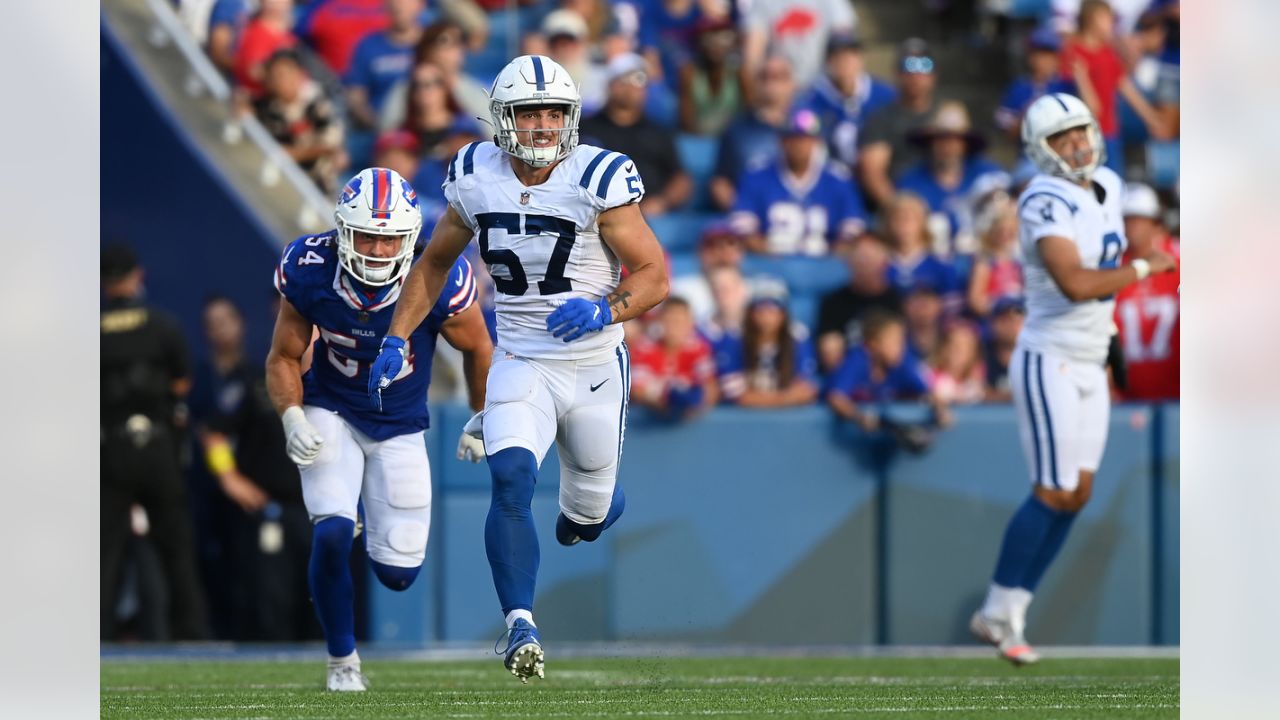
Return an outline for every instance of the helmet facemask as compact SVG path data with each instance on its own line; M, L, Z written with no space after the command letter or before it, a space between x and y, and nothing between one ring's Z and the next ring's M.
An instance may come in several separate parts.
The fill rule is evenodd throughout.
M490 111L496 135L494 141L501 149L533 167L540 168L551 165L567 156L578 143L578 127L581 111L581 104L567 99L539 99L520 103L506 103L496 100L491 102ZM565 127L544 129L518 130L516 121L517 113L526 108L556 106L562 108ZM541 147L521 143L518 135L527 134L531 144L535 133L555 133L557 142Z
M346 224L340 216L338 222L338 253L341 265L353 278L366 285L373 287L379 287L392 284L402 279L411 268L413 252L418 232L416 228L409 232L387 232L381 228L356 228ZM385 258L359 253L355 247L355 235L356 231L369 235L400 237L400 246L395 255Z

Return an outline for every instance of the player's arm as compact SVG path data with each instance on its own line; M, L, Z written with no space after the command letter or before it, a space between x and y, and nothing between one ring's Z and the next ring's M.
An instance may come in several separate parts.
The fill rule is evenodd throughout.
M602 212L598 218L599 231L602 238L630 273L606 299L611 315L610 323L621 323L640 316L665 299L669 291L669 280L664 253L655 235L644 219L637 204L627 204Z
M1107 297L1151 273L1163 272L1175 269L1176 263L1172 257L1157 250L1145 258L1132 264L1116 268L1100 269L1084 268L1076 244L1070 239L1060 236L1048 235L1037 240L1037 249L1043 264L1055 283L1067 298L1073 302L1081 302Z
M309 465L318 457L323 439L306 418L302 408L303 395L301 361L312 336L313 326L287 299L282 298L270 350L266 362L266 381L268 394L275 409L281 416L285 431L288 456L299 466Z
M441 333L450 345L462 352L463 356L464 374L467 384L469 405L471 409L478 412L484 407L487 376L493 351L493 345L479 305L474 302L470 307L445 321L441 328Z
M413 267L406 278L386 335L404 339L425 319L438 299L453 265L473 236L473 231L450 204L437 223L421 258Z

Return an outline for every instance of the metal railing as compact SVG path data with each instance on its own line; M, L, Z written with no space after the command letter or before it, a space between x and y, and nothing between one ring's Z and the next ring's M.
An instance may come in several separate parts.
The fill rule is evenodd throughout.
M292 185L302 201L295 214L295 222L304 231L310 232L322 229L322 219L332 212L332 202L322 194L311 179L283 149L252 113L238 118L230 109L232 94L230 86L186 29L173 9L163 0L146 0L156 22L152 27L148 38L154 47L162 47L171 42L187 60L190 71L184 84L184 91L193 98L205 92L228 107L228 116L223 127L222 140L229 145L236 145L246 136L265 155L257 180L265 187L274 187L282 179Z

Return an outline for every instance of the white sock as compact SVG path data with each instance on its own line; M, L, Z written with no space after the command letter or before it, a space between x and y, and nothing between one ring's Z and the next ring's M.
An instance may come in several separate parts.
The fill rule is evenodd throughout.
M530 610L520 609L515 609L508 613L505 618L506 624L508 628L513 627L516 620L523 619L536 627L536 625L533 621L533 617Z
M339 657L329 656L328 661L328 667L331 669L348 665L353 666L359 669L360 665L360 659L357 652L353 650L350 655L343 657Z
M1010 621L1013 606L1012 595L1016 590L992 583L989 589L985 603L980 611L983 616L990 619L1002 621Z
M1013 630L1020 634L1025 630L1027 611L1034 595L1024 588L1015 588L1009 591L1009 597L1011 609L1009 619Z

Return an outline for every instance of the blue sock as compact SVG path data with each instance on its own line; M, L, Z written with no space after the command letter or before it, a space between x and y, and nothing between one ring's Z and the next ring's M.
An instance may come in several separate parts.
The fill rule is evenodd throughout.
M313 542L308 571L309 586L326 640L329 656L344 657L355 651L354 624L354 595L349 560L353 540L354 520L340 517L329 517L315 524L313 532Z
M534 455L526 449L517 447L502 450L487 457L492 477L492 499L485 527L485 545L495 587L504 615L516 609L532 610L533 599L539 562L539 545L531 509L536 477L537 464Z
M378 580L386 587L397 592L405 590L411 586L419 573L421 566L409 567L401 567L385 565L371 559L370 563Z
M599 523L588 525L579 524L561 514L558 521L563 523L575 534L584 541L593 542L623 514L626 504L626 500L620 484L616 484L611 500L611 504L605 518Z
M1068 512L1054 512L1055 517L1043 541L1026 570L1018 586L1024 588L1030 592L1034 592L1048 567L1056 556L1061 548L1077 514Z
M1010 520L1005 532L993 579L996 584L1008 588L1019 587L1033 562L1057 514L1032 495L1019 507Z

